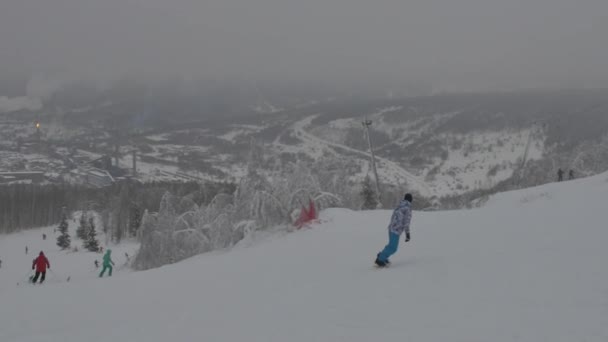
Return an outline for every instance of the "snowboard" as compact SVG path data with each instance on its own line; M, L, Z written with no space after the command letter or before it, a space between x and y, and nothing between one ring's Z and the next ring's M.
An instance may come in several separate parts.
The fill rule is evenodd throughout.
M373 266L378 269L389 268L391 264L389 260L384 266L379 266L379 265L375 263L375 262L374 260Z

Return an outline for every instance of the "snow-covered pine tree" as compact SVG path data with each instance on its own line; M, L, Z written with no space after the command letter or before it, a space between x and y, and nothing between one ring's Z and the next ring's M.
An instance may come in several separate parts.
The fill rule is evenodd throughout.
M366 210L376 209L378 204L376 193L373 189L371 180L368 174L365 176L362 186L362 190L360 194L363 200L361 207L361 209Z
M137 234L138 229L140 228L141 224L142 215L139 207L135 205L132 205L130 209L129 226L129 232L130 236L136 236Z
M158 225L158 221L157 214L150 213L145 209L142 219L142 223L138 232L138 236L140 241L140 248L134 261L134 267L139 270L143 270L161 266L168 263L160 257L158 252L161 247L161 235L156 233Z
M57 244L62 250L70 247L71 241L70 236L68 232L68 226L67 215L64 208L62 215L61 221L58 228L60 235L57 239Z
M96 232L94 220L94 217L89 217L88 227L87 234L87 238L84 244L84 247L88 250L92 252L97 252L99 249L99 243L96 237Z
M88 228L87 223L88 225L86 212L83 211L80 218L79 223L79 225L76 231L76 236L80 239L86 242L87 238Z

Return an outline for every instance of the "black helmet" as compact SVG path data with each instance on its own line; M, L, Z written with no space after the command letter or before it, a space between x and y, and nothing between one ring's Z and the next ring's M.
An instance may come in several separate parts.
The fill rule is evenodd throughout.
M409 193L407 193L406 195L405 193L404 200L411 202L410 203L413 201L413 196Z

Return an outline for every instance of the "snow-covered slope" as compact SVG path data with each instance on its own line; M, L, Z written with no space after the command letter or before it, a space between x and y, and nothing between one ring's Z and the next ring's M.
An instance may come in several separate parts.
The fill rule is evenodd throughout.
M49 283L44 286L4 287L0 294L0 342L80 341L366 341L608 341L608 274L606 270L608 231L605 225L605 210L608 197L608 173L596 177L496 195L484 208L467 211L439 212L415 212L412 224L412 241L402 246L389 269L376 269L371 265L375 254L386 242L386 226L391 211L356 212L337 209L323 211L320 223L308 229L241 246L229 251L206 254L172 266L103 279L81 279L67 283ZM57 263L54 272L70 272ZM2 236L3 241L12 241L15 236Z
M478 189L490 189L498 183L511 177L521 166L523 161L537 160L542 159L545 152L544 141L547 137L535 126L517 129L502 127L492 130L471 130L466 132L438 131L439 127L460 113L454 112L429 114L418 119L405 119L396 115L404 114L402 107L387 107L367 116L375 121L371 130L382 139L376 147L379 175L382 182L389 184L398 184L405 181L411 189L426 197L459 194ZM296 135L300 139L313 137L331 148L367 155L367 146L357 149L345 146L353 132L362 131L361 125L362 117L342 118L330 121L326 124L313 127L309 124L316 116L312 116L295 124L296 132L306 129L311 133ZM362 143L366 137L362 136L357 142Z
M100 270L95 268L94 261L98 260L101 264L103 254L90 252L82 248L82 240L76 238L76 229L78 225L79 214L75 214L76 219L68 221L71 238L71 250L61 251L56 244L56 239L59 235L59 231L55 231L56 226L34 229L9 235L0 235L0 259L2 263L0 270L0 294L9 293L17 287L28 286L27 281L29 276L33 274L31 270L32 261L38 256L39 252L43 251L50 261L51 269L46 276L45 285L66 283L69 277L71 282L77 282L88 279L95 279ZM98 232L98 239L102 248L111 248L114 261L116 265L115 269L119 274L128 271L127 262L127 254L131 258L137 250L138 244L133 241L126 241L118 245L110 243L103 232ZM48 237L43 241L43 233ZM24 253L27 246L28 254Z

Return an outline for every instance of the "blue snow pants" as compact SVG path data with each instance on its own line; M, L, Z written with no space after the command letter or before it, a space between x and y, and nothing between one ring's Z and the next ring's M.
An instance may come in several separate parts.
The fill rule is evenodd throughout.
M389 229L389 241L388 243L378 256L379 260L384 262L388 261L389 257L395 253L397 251L399 243L399 239L400 235L392 232Z

